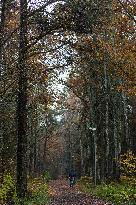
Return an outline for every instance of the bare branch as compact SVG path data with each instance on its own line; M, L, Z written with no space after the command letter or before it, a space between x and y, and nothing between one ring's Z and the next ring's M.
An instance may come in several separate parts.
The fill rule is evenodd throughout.
M57 50L61 48L65 45L68 45L70 43L68 42L63 42L63 44L62 44L57 47L49 49L45 51L38 51L33 53L29 55L28 54L28 58L29 58L36 55L41 54L45 54L56 51Z

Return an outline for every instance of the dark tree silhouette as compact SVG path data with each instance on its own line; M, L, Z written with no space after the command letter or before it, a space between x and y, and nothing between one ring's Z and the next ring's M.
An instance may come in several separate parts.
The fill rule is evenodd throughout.
M26 195L27 187L27 155L26 157L27 149L27 68L26 61L27 49L26 51L27 43L27 0L20 0L20 35L19 50L18 69L18 73L19 77L18 82L18 87L17 108L17 193L20 198L25 196Z

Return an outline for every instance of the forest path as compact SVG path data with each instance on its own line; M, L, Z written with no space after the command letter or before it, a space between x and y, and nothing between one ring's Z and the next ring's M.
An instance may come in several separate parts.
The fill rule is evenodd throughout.
M66 180L52 180L49 184L49 193L51 197L51 199L48 204L49 205L112 205L112 204L108 202L104 202L103 200L99 199L98 198L85 193L81 192L79 188L79 185L75 185L75 187L71 188Z

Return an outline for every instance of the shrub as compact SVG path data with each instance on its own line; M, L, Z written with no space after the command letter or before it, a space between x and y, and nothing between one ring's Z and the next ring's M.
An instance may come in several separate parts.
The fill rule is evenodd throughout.
M24 199L23 202L24 205L44 205L47 203L48 199L48 187L46 183L44 183L42 178L38 178L31 180L28 184L28 188L29 198ZM16 194L15 183L13 179L10 174L8 174L4 176L3 183L0 188L0 204L1 204L5 205L9 203L14 202L14 204L19 205L21 201L17 198Z
M1 204L5 204L9 202L14 201L16 196L15 185L14 181L11 175L10 174L6 174L3 179L3 182L0 188L0 202Z
M42 178L36 178L34 179L30 181L29 181L28 185L29 199L30 200L26 200L24 203L24 205L45 205L48 201L48 187L46 183L44 183Z
M82 176L79 181L83 184L90 183L94 182L92 181L92 177L86 176Z
M129 183L133 185L136 185L136 156L132 153L133 152L129 150L128 152L122 155L121 154L120 160L119 162L122 173L122 177L121 178L122 182Z
M120 160L119 162L122 173L121 179L121 183L120 184L116 183L105 184L97 185L95 188L92 184L92 180L88 180L90 179L86 177L81 178L80 181L80 185L82 190L86 192L88 192L102 198L113 202L114 204L115 205L136 205L136 156L130 151L128 151L128 152L122 155L121 154Z
M115 204L113 205L136 205L135 200L136 202L136 191L135 186L134 186L130 184L119 184L115 183L105 184L98 185L95 187L90 184L90 187L88 183L86 184L80 182L80 186L83 191L87 192L99 197L112 202Z
M89 192L90 192L90 191L94 186L92 177L86 176L84 176L80 178L79 183L81 186L80 186L82 190L82 191Z
M49 181L51 178L50 173L48 171L44 171L42 177L43 175L43 178L45 182L49 182Z
M125 185L127 186L120 184L113 184L105 185L107 184L103 184L98 186L97 187L94 193L98 196L105 199L112 201L115 205L123 205L127 204L127 205L131 204L134 205L135 203L135 199L136 189L131 185Z

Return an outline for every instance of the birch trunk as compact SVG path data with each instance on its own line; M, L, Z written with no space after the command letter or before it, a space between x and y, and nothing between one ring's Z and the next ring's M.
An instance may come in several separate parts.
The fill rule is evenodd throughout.
M96 134L96 130L95 115L95 107L94 105L96 100L95 97L94 90L92 89L94 89L92 85L91 86L91 82L90 80L90 85L89 92L91 105L90 110L90 125L89 129L91 130L91 151L92 155L91 153L92 161L92 173L94 181L95 186L97 182L97 160L96 162L97 158L97 147L96 143L97 139Z

